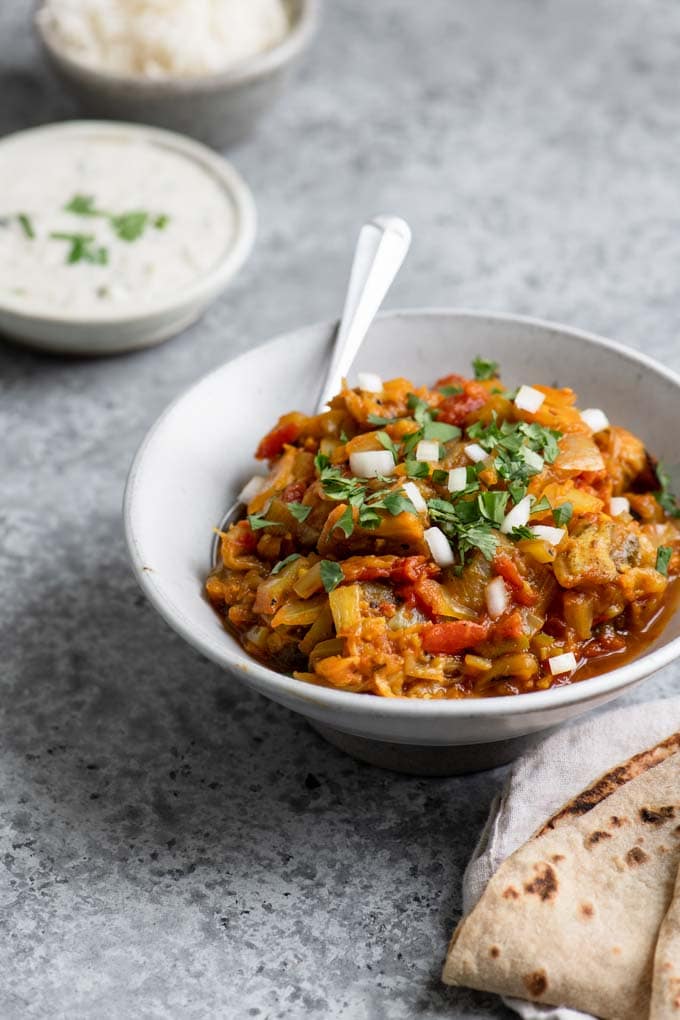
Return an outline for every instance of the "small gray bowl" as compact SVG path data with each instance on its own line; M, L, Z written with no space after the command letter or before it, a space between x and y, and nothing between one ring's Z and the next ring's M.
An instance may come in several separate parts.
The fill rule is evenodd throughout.
M286 0L291 27L283 41L277 46L217 74L157 80L94 69L72 58L60 48L48 26L37 16L34 21L39 40L54 71L88 116L152 124L192 136L218 149L222 149L237 143L251 133L260 118L279 96L292 68L308 45L315 31L318 19L319 0Z

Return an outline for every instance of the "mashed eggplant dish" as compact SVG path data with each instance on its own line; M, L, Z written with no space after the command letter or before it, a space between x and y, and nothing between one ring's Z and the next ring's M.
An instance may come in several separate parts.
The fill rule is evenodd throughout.
M462 698L520 694L568 684L615 667L639 653L656 636L673 609L680 566L680 512L663 467L650 456L641 440L594 408L578 410L574 391L532 384L506 391L495 363L476 358L473 379L450 374L429 388L363 373L355 389L344 388L321 415L285 414L259 444L256 457L268 464L269 474L254 477L243 490L244 517L221 534L220 561L206 581L206 596L246 650L267 666L315 685L388 697Z

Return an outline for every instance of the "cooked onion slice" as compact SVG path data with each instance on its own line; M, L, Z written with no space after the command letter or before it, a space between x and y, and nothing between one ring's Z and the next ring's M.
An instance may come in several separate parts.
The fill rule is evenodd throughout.
M591 429L594 433L598 433L608 428L610 424L608 419L604 411L598 408L589 408L581 411L581 418Z
M255 475L249 480L238 495L239 502L247 504L265 488L267 484L267 478L260 475Z
M504 581L502 577L496 577L486 586L485 593L485 599L489 615L494 619L500 617L509 608L509 598L507 589Z
M532 500L530 496L525 496L505 517L500 527L501 533L506 534L510 533L515 528L525 526L529 520Z
M416 450L416 460L420 462L435 462L439 460L439 443L431 440L421 440L418 444Z
M449 471L447 486L449 492L459 492L464 490L467 485L467 467L457 467Z
M416 484L412 482L406 482L403 486L403 491L411 502L418 513L423 513L427 511L427 504Z
M611 516L615 517L625 513L630 513L630 501L625 497L612 497L609 502L609 512Z
M424 537L427 543L434 561L441 567L452 565L454 561L453 553L450 545L444 533L437 527L432 527L424 531Z
M382 392L383 388L383 382L380 376L374 373L363 372L359 372L357 376L358 384L359 388L365 392L376 393Z
M531 526L531 531L534 536L545 541L550 545L555 546L559 545L566 532L566 529L541 525Z
M479 444L473 443L464 447L464 451L468 458L475 463L479 463L486 460L489 455Z
M514 400L515 405L518 409L533 413L537 412L545 400L545 395L531 386L521 385Z
M574 671L577 666L577 662L573 653L564 653L547 659L550 671L552 675L559 675Z
M366 478L375 478L381 476L389 476L393 474L395 467L393 455L389 450L380 450L378 451L358 451L350 453L350 469L355 476Z

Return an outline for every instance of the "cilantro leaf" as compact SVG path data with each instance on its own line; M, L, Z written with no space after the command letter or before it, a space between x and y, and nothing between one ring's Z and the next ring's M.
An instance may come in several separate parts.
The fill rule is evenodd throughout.
M158 230L164 230L167 226L170 221L170 217L166 214L161 214L156 216L153 222L154 228Z
M461 429L456 426L447 424L442 422L426 422L423 427L423 437L427 440L437 441L441 443L445 443L457 439L461 436Z
M448 481L448 471L441 469L435 469L432 473L432 483L440 485L446 485Z
M367 421L371 424L381 426L392 424L400 419L394 418L382 417L378 415L372 414L367 414Z
M389 435L385 431L376 432L376 437L382 446L391 453L395 464L398 463L399 457L399 452L398 448Z
M544 496L538 501L532 499L531 512L532 515L549 511L551 509L551 505L548 499Z
M668 576L668 568L673 552L672 548L664 545L658 547L657 551L656 566L656 570L664 576Z
M18 220L23 232L28 239L35 239L35 233L32 221L28 215L23 213L17 215Z
M517 526L509 533L509 537L513 540L518 541L524 539L535 539L535 536L529 527L525 526Z
M663 464L660 461L655 468L655 473L661 489L653 495L666 514L674 518L680 518L680 508L676 497L671 490L671 481L669 473Z
M468 552L477 548L487 560L491 560L495 554L499 540L490 523L483 517L477 500L460 500L455 504L443 499L436 498L428 501L428 510L432 521L438 524L449 540L463 563Z
M573 504L570 502L566 502L557 507L553 508L553 517L555 524L559 527L566 525L571 519L573 515Z
M263 513L257 514L248 515L248 521L252 530L255 531L268 527L275 526L278 522L274 521L270 521L266 519Z
M464 391L463 387L459 385L445 385L440 387L439 388L439 392L446 397L461 395Z
M483 381L498 377L499 368L499 364L494 361L484 359L478 356L473 360L472 364L476 380Z
M301 558L300 553L294 553L277 562L271 571L271 575L275 575L279 573L287 566L293 562Z
M505 514L505 510L509 497L509 493L504 491L486 491L478 494L477 499L478 505L482 516L494 524L499 526L503 521Z
M354 530L354 518L352 508L348 505L345 510L335 525L335 528L339 528L344 534L346 538L350 537Z
M138 239L144 232L148 223L149 217L149 213L142 211L134 211L120 215L110 216L110 222L112 227L119 238L127 242L132 242Z
M416 515L417 512L411 500L398 490L387 494L382 501L385 508L393 517L404 512Z
M64 206L64 211L70 212L82 216L98 216L102 215L96 208L94 203L95 201L93 196L77 194Z
M438 416L438 412L436 408L431 407L428 403L410 392L407 396L407 405L414 419L421 427L434 419Z
M420 462L415 460L407 459L404 464L408 477L425 478L429 476L429 465L425 462Z
M323 559L320 563L320 573L323 586L327 593L332 592L338 585L344 581L344 574L339 564L335 562Z
M66 260L68 264L74 264L83 261L99 265L104 265L108 263L108 250L104 247L94 248L95 239L93 235L75 233L53 232L49 235L52 239L68 241L71 246Z
M312 511L312 507L304 505L298 502L292 502L287 504L287 508L294 517L294 518L300 522L304 522Z

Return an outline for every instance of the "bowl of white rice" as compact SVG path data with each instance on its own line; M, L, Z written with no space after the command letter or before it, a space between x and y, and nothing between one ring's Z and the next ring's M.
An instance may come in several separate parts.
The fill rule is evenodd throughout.
M35 18L36 30L52 68L87 116L148 123L186 133L222 150L246 137L280 94L292 68L313 36L318 16L318 0L40 0Z

